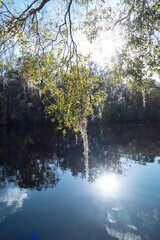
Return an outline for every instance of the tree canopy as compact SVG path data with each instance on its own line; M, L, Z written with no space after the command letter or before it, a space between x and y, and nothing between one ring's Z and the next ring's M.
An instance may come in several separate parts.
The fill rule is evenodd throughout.
M159 33L160 25L160 5L159 1L155 0L147 1L141 0L139 1L123 1L126 3L126 7L124 10L124 16L118 21L123 23L126 27L127 43L125 47L126 49L126 54L123 59L124 60L122 69L124 69L123 71L130 81L138 88L143 88L149 84L154 74L159 74L160 68L160 60L159 56L160 50L160 37Z
M1 75L4 75L8 69L13 69L19 65L19 74L40 89L41 93L48 99L48 104L46 111L54 117L59 123L60 128L70 127L76 131L81 130L83 125L86 129L87 121L87 117L93 115L96 109L103 107L106 96L105 90L101 88L101 78L91 74L88 64L89 58L82 56L78 50L77 43L75 39L83 31L87 36L90 41L94 41L100 31L112 30L118 28L126 42L117 54L111 69L109 69L111 78L116 82L120 82L127 81L143 92L150 86L154 73L159 74L160 58L159 59L160 47L160 35L159 31L160 23L160 4L158 0L135 0L131 1L125 0L121 1L117 9L110 6L103 0L80 0L76 1L70 0L63 0L59 1L49 0L36 0L21 2L17 0L9 0L11 1L0 0L0 61Z

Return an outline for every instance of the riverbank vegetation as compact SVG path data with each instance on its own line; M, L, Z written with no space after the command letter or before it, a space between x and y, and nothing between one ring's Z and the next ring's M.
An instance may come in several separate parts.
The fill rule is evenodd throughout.
M56 93L54 89L55 94L52 96L49 91L45 94L41 93L40 89L28 81L22 78L18 68L15 70L8 71L5 75L5 77L0 79L0 124L3 125L16 124L20 125L29 123L34 125L34 124L50 122L52 118L56 120L53 108L57 107L57 102L60 98L64 97L61 91ZM149 88L150 92L146 90L145 101L145 107L143 104L143 94L141 91L137 91L134 87L129 87L123 83L115 85L111 83L111 78L104 72L99 70L99 75L100 81L94 82L100 90L99 93L106 95L106 100L102 111L99 111L99 108L96 109L96 106L91 109L90 110L88 105L88 111L90 111L96 110L99 117L100 114L100 118L94 118L94 114L89 118L89 122L99 121L104 122L121 123L130 122L128 123L141 122L153 122L160 121L160 84L154 81ZM65 109L68 109L68 114L70 114L69 109L69 106L75 104L75 113L71 107L70 110L76 117L78 109L77 106L83 104L83 99L78 99L76 93L81 91L77 86L73 89L69 84L75 84L68 81L65 86L69 88L72 95L66 94L67 99L64 101L65 106L62 106L62 119ZM85 86L88 91L93 89L87 82L85 78L83 78L79 87L82 88L82 82L89 85ZM90 74L93 74L93 69L90 69ZM84 104L87 104L86 100ZM73 116L69 115L69 116L73 118ZM57 125L56 121L54 125ZM55 105L50 104L51 102Z
M60 1L55 9L53 0L31 1L25 2L23 6L12 0L13 1L0 1L0 15L1 19L0 44L0 68L1 72L0 85L0 124L20 123L37 123L49 121L55 122L65 135L67 129L72 129L76 132L81 132L82 138L87 127L88 121L96 121L96 116L100 117L100 121L107 122L126 122L149 121L160 121L160 99L159 95L160 87L154 80L155 73L158 78L160 65L159 58L160 45L159 42L159 28L160 24L159 15L160 6L159 1L155 0L145 1L129 1L123 0L117 8L112 7L106 4L105 1ZM78 44L75 39L83 32L87 37L89 42L94 42L100 32L102 34L107 31L119 31L122 39L124 39L121 48L117 50L110 60L110 64L104 64L103 71L93 63L91 56L86 56L78 51ZM54 14L50 12L50 8L54 10Z

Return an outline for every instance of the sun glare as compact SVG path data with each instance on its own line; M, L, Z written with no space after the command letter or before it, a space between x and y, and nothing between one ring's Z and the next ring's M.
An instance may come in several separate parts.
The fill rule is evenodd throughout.
M103 56L107 58L108 57L110 58L114 53L116 49L116 47L112 39L104 39L101 41L100 50Z
M108 65L111 63L112 59L116 54L116 52L120 52L124 44L124 40L120 34L118 30L114 32L110 31L106 32L102 32L98 38L97 36L97 39L95 43L95 50L93 53L93 58L102 65ZM99 56L99 58L97 58L97 53Z
M111 58L115 56L116 52L120 52L124 45L124 39L122 39L122 37L119 31L118 30L114 32L110 31L107 32L103 31L102 31L93 42L92 44L87 41L88 40L84 38L81 42L79 46L80 51L84 54L86 54L90 53L91 55L91 59L99 64L104 67L105 66L111 64Z
M118 185L118 179L117 175L113 174L106 174L104 175L103 175L98 179L96 184L98 189L99 189L100 193L104 195L116 195L118 192L119 183Z

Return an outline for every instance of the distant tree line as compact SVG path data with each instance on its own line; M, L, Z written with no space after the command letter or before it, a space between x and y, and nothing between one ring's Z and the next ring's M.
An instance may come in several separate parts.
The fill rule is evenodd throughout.
M120 123L127 122L131 122L160 121L160 85L154 81L148 88L150 92L146 89L144 97L144 92L136 90L133 86L129 88L126 84L122 83L118 84L113 84L112 77L109 73L100 69L95 65L91 65L90 68L91 74L97 76L104 80L99 83L99 88L104 90L107 95L104 108L99 114L101 116L100 121L105 122ZM25 80L18 70L11 70L5 73L0 79L0 125L9 124L21 124L28 123L35 124L39 123L50 122L50 119L54 117L47 114L45 110L48 105L48 102L54 102L53 96L50 96L49 91L47 100L45 95L41 94L40 88L36 86L29 81ZM90 120L91 122L97 121L93 116Z
M0 124L4 125L5 124L11 124L16 123L14 124L34 123L43 122L45 121L45 117L43 101L43 97L40 97L39 90L22 78L21 77L18 71L13 70L15 71L10 70L12 71L7 72L4 77L0 79Z
M106 102L105 107L103 110L103 116L102 121L106 121L114 123L133 122L154 122L160 121L160 85L154 83L151 88L151 92L149 93L145 93L145 106L144 103L144 93L140 91L137 91L134 87L130 88L128 88L125 84L121 84L117 86L112 87L112 91L111 89L107 89L108 95L107 101Z

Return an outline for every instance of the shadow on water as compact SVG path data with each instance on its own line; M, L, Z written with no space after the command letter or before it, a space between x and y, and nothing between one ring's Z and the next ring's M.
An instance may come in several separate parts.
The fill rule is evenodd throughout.
M52 127L43 126L26 129L12 128L13 129L4 128L0 128L0 187L4 188L7 182L13 182L22 188L34 188L40 191L42 188L55 187L58 182L61 178L60 168L62 172L69 169L72 173L73 177L79 175L83 178L87 178L91 182L97 179L97 177L105 171L111 171L122 175L124 170L120 160L121 156L134 160L136 163L145 165L154 162L156 157L160 155L160 126L154 125L143 126L137 125L132 126L115 126L110 128L103 126L90 126L88 130L88 136L86 135L85 149L83 154L83 149L82 140L76 145L75 137L71 135L64 137ZM88 139L89 141L89 156L88 153Z

